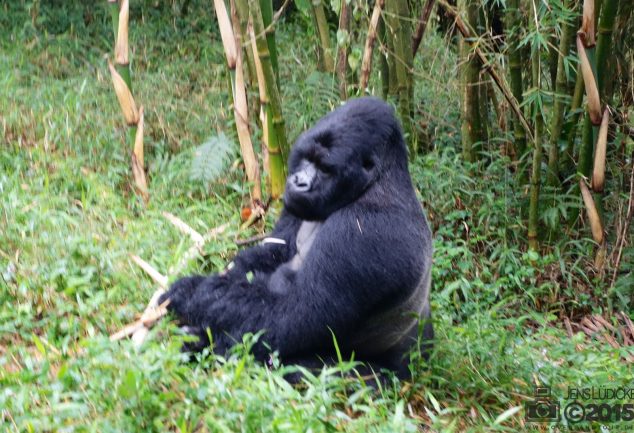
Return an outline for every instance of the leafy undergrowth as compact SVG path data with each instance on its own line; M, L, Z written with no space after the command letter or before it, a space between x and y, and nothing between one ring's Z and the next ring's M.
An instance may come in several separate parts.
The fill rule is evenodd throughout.
M594 282L580 258L592 245L577 241L540 257L525 253L518 201L525 200L501 162L490 164L483 176L471 176L452 150L436 151L415 160L410 168L436 233L433 304L437 347L429 363L414 359L412 383L389 381L376 391L354 376L349 362L309 377L301 387L291 387L283 378L286 369L270 370L254 362L248 354L249 340L226 360L209 356L188 363L179 350L182 339L167 320L152 331L149 341L138 351L129 341L110 343L108 335L133 319L155 289L152 282L129 259L136 253L164 272L178 262L190 245L161 214L169 210L201 232L228 222L230 230L205 246L205 259L191 263L187 271L218 271L235 251L239 211L248 189L236 164L229 164L217 182L197 174L195 149L220 131L232 136L220 42L208 6L194 2L188 15L164 21L169 14L149 2L134 10L131 39L134 52L135 90L146 108L147 153L152 201L145 208L130 190L129 150L103 58L110 48L110 24L105 10L74 5L66 15L55 15L55 7L32 21L33 11L17 3L7 6L0 55L0 307L0 429L10 431L325 431L416 431L428 427L433 431L547 431L547 424L525 424L523 407L536 385L549 385L559 400L569 386L631 386L632 374L619 350L580 337L569 338L559 323L563 311L601 312L601 295L587 291ZM292 137L338 103L332 80L324 80L314 71L313 38L299 23L287 22L278 30L286 111ZM451 149L455 145L451 125L437 120L444 115L428 120L440 130L438 147ZM450 61L426 62L431 76L456 74ZM446 60L447 49L441 39L429 36L423 48ZM433 102L435 84L427 81L417 91ZM438 95L452 90L444 85Z

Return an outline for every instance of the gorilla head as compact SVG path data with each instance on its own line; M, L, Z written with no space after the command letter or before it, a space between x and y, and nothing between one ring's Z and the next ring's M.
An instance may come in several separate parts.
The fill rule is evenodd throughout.
M388 165L398 164L401 171L407 169L407 150L392 108L380 100L373 98L362 98L350 101L321 119L314 127L300 136L294 146L289 158L289 171L284 198L285 207L297 217L307 220L325 220L330 214L356 200L373 184L382 176L389 175Z
M434 335L430 321L429 295L432 246L431 234L408 173L406 148L398 122L388 104L374 98L362 98L348 102L319 121L317 125L299 137L291 151L284 209L270 237L261 244L241 251L225 272L207 277L195 276L177 280L160 301L170 298L169 309L177 315L181 323L201 338L189 349L200 349L210 343L208 329L213 333L213 350L222 354L247 333L265 332L252 352L260 359L266 359L271 351L277 351L284 362L313 366L336 359L338 355L353 356L375 369L388 368L407 378L409 370L408 354ZM331 341L334 333L340 350L335 351ZM417 332L422 321L423 334L421 339Z

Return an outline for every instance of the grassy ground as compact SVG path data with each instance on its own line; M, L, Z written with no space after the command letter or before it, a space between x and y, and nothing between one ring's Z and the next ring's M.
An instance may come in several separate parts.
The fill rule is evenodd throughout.
M146 109L146 142L152 201L145 208L130 190L129 150L104 59L111 47L111 30L104 7L71 6L37 10L39 3L3 5L0 63L0 312L0 429L8 431L386 431L416 431L429 426L434 431L547 431L548 424L525 424L523 406L536 384L552 386L555 399L562 400L568 386L632 386L632 373L617 349L576 336L570 340L557 317L562 310L601 311L602 295L595 293L581 256L592 246L584 241L539 258L522 251L524 229L515 204L525 199L504 168L501 155L479 179L461 173L469 173L452 150L456 143L457 94L449 79L438 82L437 77L455 75L455 59L440 36L427 37L422 52L431 53L420 60L417 93L438 150L415 160L411 170L436 232L433 304L437 334L436 350L428 367L416 360L413 383L393 382L375 392L358 380L342 379L337 371L351 369L349 362L307 380L303 388L293 388L281 378L283 371L270 371L253 362L247 351L249 340L228 359L207 357L196 363L184 362L173 326L165 322L152 332L150 341L139 351L128 342L110 343L108 335L135 317L154 290L153 283L130 260L129 253L139 254L163 272L179 261L189 244L161 215L164 210L176 214L202 233L228 221L229 232L205 246L205 259L190 264L188 270L217 271L234 252L240 209L246 189L240 169L227 168L221 180L213 183L190 179L194 148L219 131L232 134L221 47L208 6L195 6L185 18L147 2L132 9L133 89ZM301 23L285 23L278 32L287 123L292 137L327 112L338 98L331 78L314 74L314 40Z

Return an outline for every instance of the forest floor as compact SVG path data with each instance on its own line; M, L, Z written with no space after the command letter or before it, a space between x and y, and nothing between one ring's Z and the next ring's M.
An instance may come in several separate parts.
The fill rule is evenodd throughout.
M574 246L540 255L525 252L524 226L515 204L527 196L516 187L503 162L492 161L480 176L472 176L460 160L455 56L443 38L429 31L420 50L416 94L433 136L434 150L411 161L411 172L435 232L432 305L437 336L430 364L416 363L412 383L393 381L377 390L339 372L353 367L349 361L307 379L302 387L291 387L279 372L255 363L243 346L225 360L210 356L185 363L175 325L164 320L139 350L130 341L110 342L108 336L139 315L156 286L129 257L136 253L163 273L180 261L191 242L163 217L163 211L177 215L201 233L228 222L228 230L204 246L204 258L191 262L183 273L219 271L237 250L235 239L257 234L239 232L240 210L249 191L238 166L228 166L217 181L191 176L196 147L221 131L234 140L221 45L208 7L174 18L157 8L134 9L131 31L133 90L146 112L146 152L151 198L146 207L131 190L130 153L122 118L110 82L105 57L111 55L111 28L106 11L73 6L62 12L52 9L34 21L17 1L0 21L0 92L0 431L311 431L392 432L425 430L448 432L517 431L548 431L553 424L528 422L526 406L536 386L551 387L551 402L564 408L569 387L633 387L631 366L624 361L625 351L579 333L569 337L562 319L564 312L603 313L605 300L583 260L577 258L593 248L589 241L575 241ZM315 72L314 36L300 20L281 24L277 33L285 114L291 140L339 102L334 77ZM608 424L613 431L634 431L634 421ZM560 429L605 431L597 424L577 426L561 424ZM268 228L276 217L267 216Z

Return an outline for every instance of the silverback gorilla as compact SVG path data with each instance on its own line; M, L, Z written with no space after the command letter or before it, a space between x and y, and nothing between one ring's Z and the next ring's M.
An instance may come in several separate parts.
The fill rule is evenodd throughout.
M408 173L406 148L400 127L391 107L376 98L354 99L324 117L312 128L299 137L290 154L283 212L271 236L257 246L241 251L223 273L210 276L193 276L177 280L159 302L170 299L169 308L198 340L185 349L200 350L209 344L207 329L213 334L213 351L223 353L247 333L264 332L253 352L257 358L265 360L270 352L277 351L283 363L316 366L334 359L333 333L341 351L375 370L385 368L395 371L401 379L409 376L409 353L434 336L430 320L429 296L432 249L431 234ZM422 339L418 336L421 323Z

